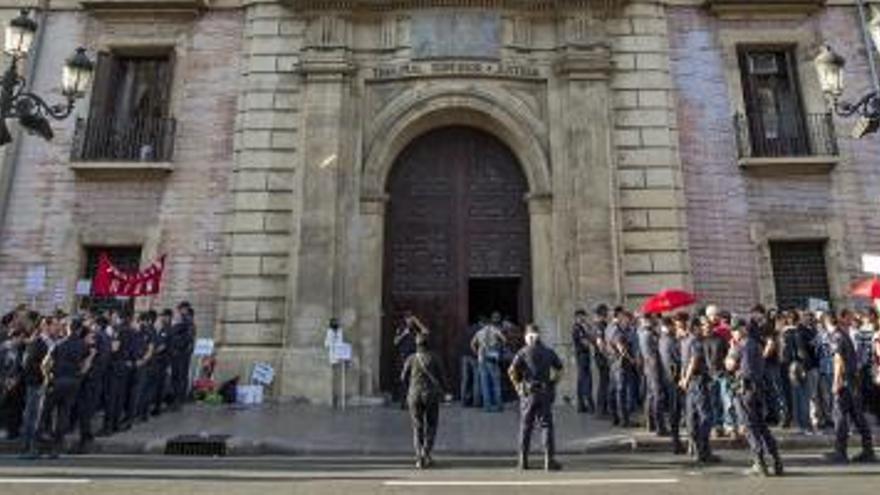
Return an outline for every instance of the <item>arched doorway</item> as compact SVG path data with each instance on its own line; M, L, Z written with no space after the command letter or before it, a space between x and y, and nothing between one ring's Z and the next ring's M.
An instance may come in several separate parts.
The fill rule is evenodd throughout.
M385 227L381 382L384 390L391 390L397 381L393 340L394 331L404 311L411 310L432 329L432 344L444 359L449 377L457 384L460 357L467 347L466 328L479 315L498 310L521 325L531 319L532 303L529 215L525 197L529 187L519 164L507 145L490 134L471 127L446 127L430 131L413 140L397 157L387 183L389 198Z

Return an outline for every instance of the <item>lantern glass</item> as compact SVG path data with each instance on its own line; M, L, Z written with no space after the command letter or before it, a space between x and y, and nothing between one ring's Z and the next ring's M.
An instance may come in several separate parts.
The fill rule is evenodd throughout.
M72 57L67 60L63 68L62 75L62 91L66 96L76 98L82 97L90 87L93 75L94 65L86 54L84 48L78 48Z
M20 15L11 21L6 28L5 37L5 50L8 54L19 57L25 56L29 51L33 42L37 28L36 22L30 18L27 11L22 11Z
M836 98L842 95L844 87L843 73L844 61L842 57L834 52L829 46L823 46L818 56L815 58L814 63L821 89L824 93Z

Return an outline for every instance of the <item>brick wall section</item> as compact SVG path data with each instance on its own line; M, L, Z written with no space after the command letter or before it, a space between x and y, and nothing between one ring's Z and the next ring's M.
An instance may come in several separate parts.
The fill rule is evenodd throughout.
M247 9L245 22L244 55L241 72L244 83L239 99L238 116L235 128L236 152L231 211L226 227L227 247L224 270L222 328L222 341L226 344L282 345L287 309L289 262L292 243L294 189L299 133L299 76L295 71L303 38L303 23L282 5L256 4Z
M0 239L0 292L4 293L3 305L24 299L24 275L28 264L47 264L50 291L37 300L42 309L50 308L52 285L70 273L78 274L82 256L76 235L80 231L97 228L108 233L133 231L157 233L156 251L169 254L164 291L154 303L157 308L185 298L194 303L200 332L207 334L213 332L217 308L221 245L219 235L232 167L232 140L229 133L235 118L242 23L239 11L210 11L195 19L178 41L188 55L175 66L175 82L181 84L183 96L172 112L178 121L173 172L163 178L144 179L140 176L121 176L111 181L75 175L68 164L74 119L53 124L57 135L50 145L35 137L25 137L13 187L9 214ZM72 46L91 46L96 33L89 32L86 14L79 12L53 12L45 29L51 29L52 36L46 38L40 57L35 90L53 100L59 99L58 82L61 67ZM67 280L69 302L75 280Z
M860 257L863 252L876 252L880 243L880 217L877 212L880 183L876 162L880 147L875 135L855 141L849 137L852 119L834 119L841 153L841 161L831 173L818 175L791 174L769 177L742 171L738 168L732 119L737 95L731 93L724 71L723 55L718 34L724 30L754 30L763 33L786 30L808 33L817 44L825 39L847 58L847 98L852 99L864 93L869 84L867 64L859 33L856 10L846 7L830 7L807 19L787 21L721 21L696 8L669 8L671 60L678 105L681 150L689 225L689 236L695 288L705 298L742 311L761 297L759 266L762 239L755 239L751 231L752 225L761 225L778 233L784 233L794 225L819 225L832 231L839 225L842 229L840 242L828 251L830 275L840 281L836 296L844 296L850 281L860 276ZM812 67L805 67L800 74L813 77ZM812 64L808 57L800 56L799 64Z
M623 279L623 295L629 303L635 303L643 297L664 288L690 286L685 219L674 98L670 73L668 36L669 32L665 8L660 4L649 2L634 2L624 9L622 18L607 24L613 39L613 60L615 72L611 82L615 120L614 140L616 148L617 179L622 233Z
M737 166L732 102L725 77L721 49L715 36L716 20L697 9L669 8L670 56L673 78L676 89L680 149L684 179L689 227L688 235L695 290L706 301L722 301L727 305L739 308L747 307L756 297L754 250L749 238L747 183Z

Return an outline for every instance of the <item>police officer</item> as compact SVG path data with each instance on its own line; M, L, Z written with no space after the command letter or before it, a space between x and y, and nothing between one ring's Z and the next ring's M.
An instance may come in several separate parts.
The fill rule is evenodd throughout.
M661 384L663 391L663 398L673 447L673 454L681 454L686 453L680 438L680 424L684 399L678 387L681 371L681 360L679 336L684 337L686 333L686 327L681 318L666 317L662 320L658 348L661 366Z
M577 403L577 412L582 413L595 413L595 403L592 396L593 392L591 357L595 347L595 338L590 331L587 325L587 313L583 310L577 310L574 315L575 321L572 328L572 342L577 362L577 387L576 391Z
M825 456L834 463L846 463L850 461L847 456L847 447L850 420L854 423L861 437L863 450L851 460L855 462L872 462L876 461L872 440L871 431L862 412L860 390L858 384L858 365L856 352L852 341L843 326L838 324L838 320L831 312L823 317L825 326L831 335L831 349L833 356L833 379L832 383L833 403L833 418L835 434L835 450Z
M25 403L25 386L22 380L25 343L24 330L17 328L11 328L6 335L6 339L0 345L0 427L5 428L8 440L17 439L20 434L23 416L23 411Z
M659 348L659 337L657 333L657 315L649 314L642 317L638 331L639 348L642 358L642 367L646 385L645 412L649 430L653 427L659 437L668 435L665 419L665 403L663 399L662 372L662 365Z
M605 332L608 325L608 307L604 304L600 304L595 308L593 321L591 329L595 339L596 345L593 350L593 357L596 364L598 382L597 386L595 402L600 416L609 416L609 382L610 378L608 354L605 339Z
M709 382L708 368L705 356L699 320L695 320L691 324L688 334L681 342L681 354L683 370L679 385L685 393L686 422L697 462L701 464L708 464L720 462L719 458L712 454L709 440L712 424L711 398L708 392Z
M195 339L195 328L192 308L188 302L184 301L177 305L177 318L173 324L169 341L171 356L171 379L173 394L172 410L179 410L188 395L190 365Z
M106 321L103 317L96 320L87 321L84 329L84 341L90 352L94 351L94 356L90 367L83 375L76 401L76 414L79 426L79 433L80 437L78 451L82 453L87 452L94 439L92 427L92 419L100 406L110 357L110 339L102 329L102 325L106 327Z
M127 425L122 421L128 394L128 390L131 373L129 356L132 331L130 324L130 316L124 312L116 312L112 314L112 321L109 327L110 347L110 355L106 377L105 410L103 427L97 436L105 436L119 431L122 426Z
M532 431L537 421L543 429L543 439L545 454L545 471L555 471L561 469L561 465L555 461L555 443L552 407L555 399L555 387L560 378L563 367L561 361L556 353L541 342L537 325L531 324L526 327L525 338L525 346L517 352L508 370L508 374L519 395L521 408L520 423L520 440L518 465L521 470L528 469L528 458Z
M611 351L611 379L615 398L613 420L614 425L620 424L624 427L631 427L630 415L633 405L631 401L634 394L633 389L633 378L636 372L636 358L631 348L627 327L630 323L628 314L621 306L614 309L614 317L606 332L608 336L608 345Z
M63 338L57 342L45 359L42 366L46 381L46 394L41 413L51 425L52 446L50 454L50 458L57 458L63 445L64 436L68 432L71 415L76 399L81 377L87 373L95 354L95 349L89 350L85 341L82 337L82 321L74 318L68 324Z
M783 464L778 451L776 440L769 429L765 420L766 413L764 385L765 364L761 339L761 328L759 323L753 321L748 327L744 321L737 321L733 328L733 342L729 350L725 363L727 370L734 374L737 409L743 414L742 419L746 429L746 436L753 457L752 474L763 476L769 475L766 457L772 457L774 472L777 476L783 475Z
M440 358L429 350L427 335L419 334L415 339L416 351L408 357L404 364L400 379L402 383L409 383L407 398L413 429L413 436L416 458L416 468L421 469L430 467L433 462L431 455L438 425L440 403L446 389L446 382L445 375Z
M128 357L131 376L128 394L126 421L129 425L137 420L147 421L148 406L150 402L147 394L151 360L154 347L154 334L153 323L148 312L139 313L137 324L133 327L133 331L128 342L129 346Z
M162 404L166 396L166 388L171 360L171 355L169 345L172 326L173 312L166 308L161 313L154 337L154 350L150 367L149 391L147 395L153 416L158 416L162 410Z

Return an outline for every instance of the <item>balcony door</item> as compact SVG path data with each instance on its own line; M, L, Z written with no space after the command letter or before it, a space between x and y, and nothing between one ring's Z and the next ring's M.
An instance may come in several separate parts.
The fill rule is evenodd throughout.
M810 144L805 124L797 78L796 61L793 47L781 48L766 48L742 47L739 52L740 65L744 94L744 99L750 139L754 156L772 157L777 156L800 156L810 154Z

